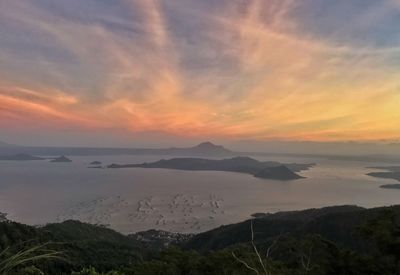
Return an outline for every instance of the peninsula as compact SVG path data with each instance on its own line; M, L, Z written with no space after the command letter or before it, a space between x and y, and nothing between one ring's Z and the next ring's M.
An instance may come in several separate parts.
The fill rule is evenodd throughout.
M11 155L5 156L0 156L0 160L7 161L26 161L41 160L45 160L45 158L41 158L41 157L34 156L27 154L22 153L20 154Z
M301 176L296 173L310 168L316 164L284 164L277 162L269 161L263 162L247 157L234 157L234 158L218 160L213 159L191 158L175 158L167 160L163 159L152 163L130 164L121 165L119 164L113 164L108 166L108 168L158 168L182 170L195 171L218 171L235 172L249 174L259 178L282 180L292 180L302 178Z
M372 169L386 170L387 171L379 172L373 172L366 174L369 176L386 179L393 179L399 181L400 181L400 166L384 166L380 167L368 167ZM386 187L381 187L384 188Z

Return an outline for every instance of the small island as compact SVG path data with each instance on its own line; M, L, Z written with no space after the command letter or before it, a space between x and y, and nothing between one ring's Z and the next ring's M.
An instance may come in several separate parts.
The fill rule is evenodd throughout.
M68 163L73 161L68 158L64 156L60 156L60 157L54 159L49 162L60 163Z
M106 168L102 166L102 162L98 161L94 161L88 164L90 165L86 168L95 169L102 169Z
M296 173L310 168L316 164L284 164L277 162L269 161L263 162L247 157L237 157L233 158L220 160L196 158L175 158L167 160L163 159L152 163L130 164L121 165L119 164L112 164L107 167L115 169L120 168L158 168L182 170L195 171L217 171L234 172L250 174L258 178L280 180L293 180L303 178Z

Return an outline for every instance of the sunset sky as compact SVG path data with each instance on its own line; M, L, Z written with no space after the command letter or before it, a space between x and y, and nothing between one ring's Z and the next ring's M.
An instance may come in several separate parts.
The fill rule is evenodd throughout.
M170 137L191 140L219 139L224 140L297 140L330 141L400 140L400 0L130 0L20 0L16 1L0 0L0 140L41 144L55 138L61 139L59 143L79 143L80 137L87 145L93 136L103 136L107 144L137 139L154 140Z

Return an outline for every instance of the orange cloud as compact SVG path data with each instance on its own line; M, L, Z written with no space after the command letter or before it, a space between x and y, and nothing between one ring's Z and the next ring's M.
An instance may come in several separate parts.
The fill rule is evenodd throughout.
M267 6L263 0L254 0L239 4L233 2L222 9L208 14L193 9L181 1L175 6L205 25L191 40L183 34L174 32L163 1L136 0L123 2L132 17L107 19L135 30L122 33L95 22L87 23L60 18L27 1L7 4L2 13L15 23L34 30L52 41L51 45L66 52L74 58L74 67L82 71L87 79L77 74L68 75L63 65L48 61L52 66L47 75L52 79L37 79L29 75L7 77L6 68L0 66L0 76L10 84L0 90L0 120L5 121L33 121L39 119L51 128L61 123L79 127L113 127L135 131L162 131L185 136L217 136L253 139L334 140L400 138L400 128L397 124L400 118L400 74L391 61L400 54L399 48L354 47L296 32L296 23L287 15L299 2L291 0L273 1ZM194 54L199 62L208 61L206 69L197 70L198 64L190 59ZM271 17L265 23L265 14ZM137 20L135 13L142 15ZM199 35L204 41L196 40ZM35 81L44 83L32 85ZM74 92L61 92L68 89Z
M74 97L62 93L58 91L35 91L18 87L4 87L0 87L0 120L4 123L20 123L32 126L36 125L47 126L51 125L56 127L70 125L77 127L91 127L99 124L88 118L78 112L71 111L70 107L78 103L78 100Z

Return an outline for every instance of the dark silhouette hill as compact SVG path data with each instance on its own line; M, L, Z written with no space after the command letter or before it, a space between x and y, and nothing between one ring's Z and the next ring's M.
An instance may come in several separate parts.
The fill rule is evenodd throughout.
M322 236L327 239L348 247L359 249L363 249L363 241L355 234L361 225L367 221L375 218L385 210L392 210L400 219L400 205L395 206L367 209L355 206L338 206L297 211L283 212L279 212L275 214L265 214L264 216L257 214L260 218L255 218L253 226L256 232L255 235L258 243L264 243L283 234L289 234L295 236L300 236L308 234L317 234ZM203 233L197 234L189 240L185 247L189 249L194 249L200 251L206 251L223 249L239 243L245 243L249 242L250 230L250 220L239 223L223 226Z

